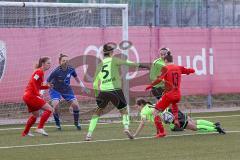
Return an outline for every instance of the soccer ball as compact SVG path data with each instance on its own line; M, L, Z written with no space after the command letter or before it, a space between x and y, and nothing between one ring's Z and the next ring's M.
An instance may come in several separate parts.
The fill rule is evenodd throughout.
M165 111L161 114L163 115L161 116L164 122L168 124L168 123L172 123L174 121L174 117L172 113L167 111Z

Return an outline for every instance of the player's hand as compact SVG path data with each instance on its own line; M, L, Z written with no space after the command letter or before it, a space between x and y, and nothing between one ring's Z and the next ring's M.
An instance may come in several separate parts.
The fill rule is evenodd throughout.
M178 120L174 120L174 125L178 127L179 128L180 128L180 124Z
M82 92L85 92L86 94L90 94L91 92L87 87L83 87L85 88L82 88Z
M148 85L145 90L147 91L148 90L152 89L153 86L152 85Z
M47 83L47 85L49 88L53 88L54 85L51 83Z
M187 76L188 75L192 73L195 73L195 70L191 68L189 69L188 70Z
M148 69L149 71L150 67L148 66L143 64L139 64L139 68Z

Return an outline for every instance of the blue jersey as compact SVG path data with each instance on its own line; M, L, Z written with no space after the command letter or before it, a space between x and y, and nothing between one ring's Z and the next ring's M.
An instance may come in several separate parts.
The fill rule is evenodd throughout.
M71 89L72 91L70 84L70 80L71 76L76 77L77 77L77 74L74 68L70 66L68 66L66 70L63 70L60 65L59 67L58 67L53 71L52 72L48 78L47 77L47 82L49 82L53 84L53 89L61 93L66 93L70 91Z

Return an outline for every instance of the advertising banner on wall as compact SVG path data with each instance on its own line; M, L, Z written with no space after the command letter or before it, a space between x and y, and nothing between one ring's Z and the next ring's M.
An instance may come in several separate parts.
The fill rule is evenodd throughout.
M137 27L129 27L129 40L134 44L128 51L128 58L133 61L150 64L159 56L158 51L160 47L169 47L174 57L174 63L188 67L193 67L196 71L195 75L183 76L181 89L184 95L206 94L211 93L215 94L220 93L235 93L240 91L240 76L239 72L240 64L239 62L240 56L239 52L240 48L240 29L214 29L186 28L182 29L174 28L159 28ZM75 68L80 78L83 79L88 88L92 89L92 81L96 66L101 60L102 56L101 52L103 44L107 42L114 42L119 43L122 38L121 28L114 27L106 29L90 28L44 28L40 29L26 28L0 28L0 102L21 102L24 91L35 65L40 57L45 56L51 57L53 65L51 71L58 65L58 57L61 52L70 56L70 61ZM149 78L149 72L145 70L130 69L128 75L121 75L129 80L129 88L130 96L134 97L139 96L145 96L149 94L144 91L145 86L150 83ZM49 71L44 77L47 78ZM72 86L76 85L73 80ZM90 96L94 96L93 92Z

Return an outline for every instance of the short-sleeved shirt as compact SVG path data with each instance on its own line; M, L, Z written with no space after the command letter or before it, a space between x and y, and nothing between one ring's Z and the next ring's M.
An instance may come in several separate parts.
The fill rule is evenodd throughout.
M155 60L152 65L150 71L150 80L153 81L157 79L157 78L161 73L162 67L166 66L165 65L165 63L163 59L161 58L159 58ZM162 87L164 87L164 83L162 82L158 84L153 87L159 88L158 87L164 88Z
M70 85L70 82L71 76L76 77L77 77L77 74L74 68L70 66L68 66L66 70L63 70L61 66L57 67L54 71L53 70L47 80L47 82L49 82L53 84L53 89L61 93L68 93L70 89L71 91L72 89Z
M132 66L139 66L139 64L127 60L123 60L119 58L115 57L106 57L108 58L104 58L102 62L98 65L97 70L95 74L94 82L93 86L95 90L98 90L98 84L100 80L100 90L103 91L109 91L118 90L122 88L122 84L121 83L122 79L120 75L120 67L121 65Z
M188 69L182 66L179 66L174 64L170 64L162 68L162 72L160 76L160 79L163 79L165 84L165 93L168 92L172 91L176 91L180 92L181 84L181 75L183 74L187 74L192 73L192 70L194 69Z
M42 69L41 68L37 68L39 69L36 69L32 75L30 80L29 81L27 86L25 90L25 94L26 93L38 96L40 95L39 92L39 91L43 89L47 89L49 88L48 86L44 86L43 84L44 78L44 73Z

